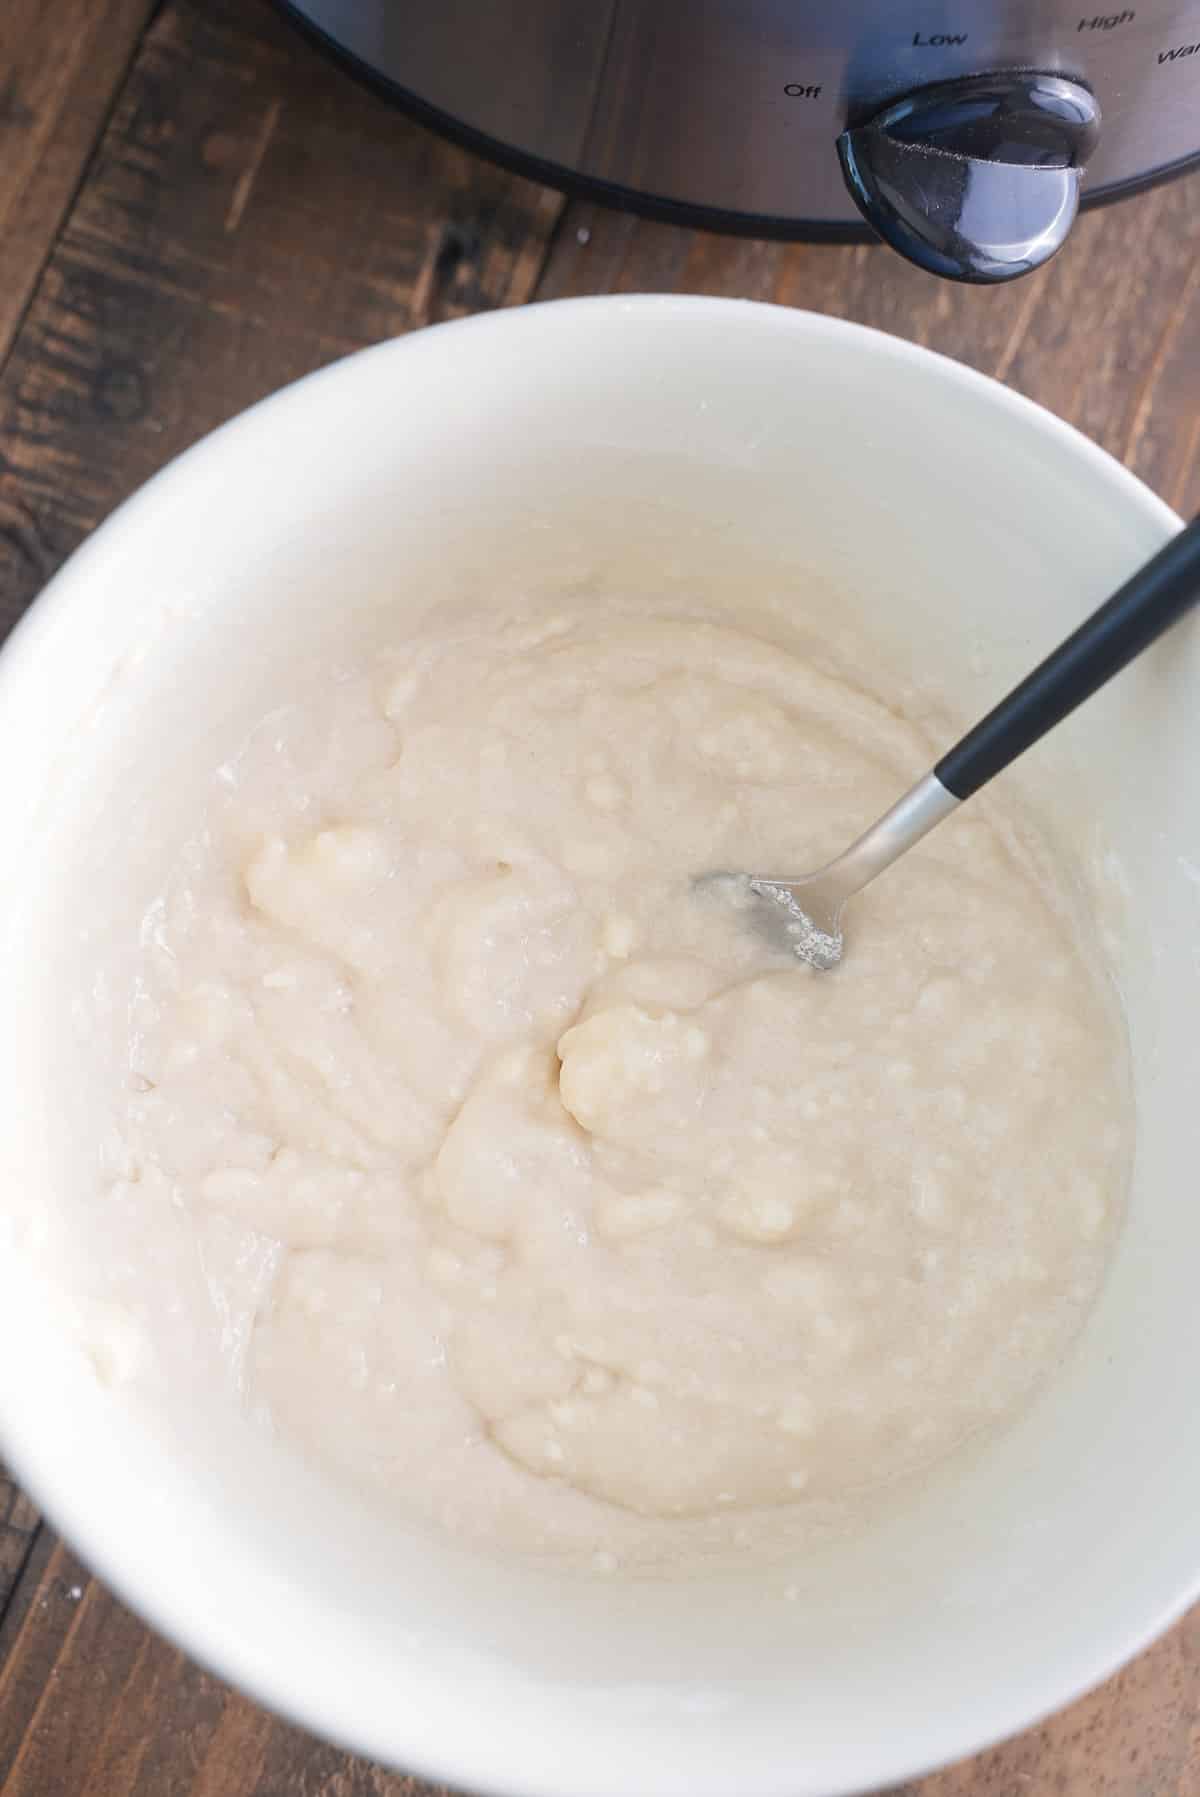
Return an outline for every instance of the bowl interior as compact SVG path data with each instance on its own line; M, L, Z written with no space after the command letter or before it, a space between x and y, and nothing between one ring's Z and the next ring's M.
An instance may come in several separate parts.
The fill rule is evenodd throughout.
M218 1391L203 1344L171 1296L199 1290L185 1237L107 1242L99 1155L113 1124L113 1068L138 923L218 766L265 708L313 669L358 653L442 594L593 575L652 593L662 570L713 591L793 591L799 627L819 641L874 644L879 672L943 730L971 720L1166 536L1173 518L1115 464L1045 415L946 362L859 328L733 301L580 301L446 327L351 359L246 415L150 483L61 574L0 661L1 838L6 858L2 976L11 1022L0 1047L5 1191L0 1216L0 1443L55 1519L122 1593L201 1658L310 1725L372 1755L481 1789L555 1793L835 1793L895 1779L1021 1726L1115 1666L1189 1599L1200 1575L1200 1452L1192 1396L1194 1269L1200 1259L1194 1024L1200 992L1200 630L1183 627L1029 758L1018 779L1103 917L1128 1009L1137 1076L1139 1144L1129 1219L1098 1309L1071 1360L1018 1425L882 1508L869 1530L793 1565L673 1582L620 1583L493 1565L370 1513L251 1432ZM120 1256L144 1256L163 1298L154 1352L107 1309Z

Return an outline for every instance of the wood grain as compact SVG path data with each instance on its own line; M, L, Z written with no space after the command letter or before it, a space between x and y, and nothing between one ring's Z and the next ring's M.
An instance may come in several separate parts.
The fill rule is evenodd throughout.
M0 1463L0 1640L11 1595L27 1564L38 1528L39 1519L35 1507L19 1490Z
M0 362L1 366L95 145L110 106L156 0L6 0L0 11Z
M461 312L569 293L660 289L756 296L858 319L916 340L998 375L1082 427L1183 510L1200 503L1200 189L1193 179L1083 220L1068 251L1042 275L993 293L933 283L878 250L727 241L573 204L564 215L557 197L478 163L402 120L294 36L261 0L166 0L111 101L150 0L0 0L0 337L0 631L13 620L60 560L129 491L202 432L285 381L376 338ZM324 1747L230 1691L133 1619L37 1521L0 1469L0 1791L14 1797L438 1797L435 1789ZM964 1765L907 1786L897 1797L1200 1797L1200 1610L1107 1686L1043 1727Z
M350 1758L277 1720L202 1671L108 1596L64 1545L56 1544L41 1558L0 1665L0 1788L7 1797L444 1797L443 1790Z
M79 539L171 455L255 399L353 349L420 324L529 298L563 202L545 190L481 165L406 121L317 52L260 0L168 0L143 41L86 181L55 248L0 383L0 629L7 627Z

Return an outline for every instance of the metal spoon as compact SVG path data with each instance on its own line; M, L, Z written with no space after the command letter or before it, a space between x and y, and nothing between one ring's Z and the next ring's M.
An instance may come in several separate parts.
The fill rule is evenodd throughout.
M760 919L798 958L823 972L837 965L843 953L841 918L844 904L1133 659L1200 599L1200 516L1184 528L950 750L930 771L840 856L817 871L797 878L741 874L706 877L725 884L745 902L755 898L769 901L770 912L758 907Z

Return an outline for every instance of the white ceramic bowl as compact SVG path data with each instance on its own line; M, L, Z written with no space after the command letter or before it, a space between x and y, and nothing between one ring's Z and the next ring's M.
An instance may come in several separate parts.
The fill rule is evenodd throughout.
M1200 1433L1195 1426L1195 1298L1200 1242L1196 1019L1200 1014L1200 635L1194 625L1169 638L1030 759L1025 777L1111 916L1137 1061L1140 1138L1130 1215L1109 1283L1077 1353L1016 1428L954 1464L864 1537L788 1571L628 1586L485 1565L400 1525L387 1529L252 1436L187 1368L163 1378L115 1324L100 1363L81 1352L69 1281L99 1280L97 1147L108 1125L118 1022L111 1010L139 915L210 774L289 667L418 597L439 569L542 557L564 518L579 556L697 565L740 544L796 584L797 604L864 623L966 722L1170 533L1174 516L1114 462L1046 414L966 370L888 337L820 317L723 300L592 299L478 318L387 344L304 381L205 440L121 509L57 578L0 658L5 1033L0 1041L0 1443L18 1475L106 1581L193 1654L281 1711L364 1753L473 1789L532 1797L825 1797L899 1779L1025 1726L1110 1672L1182 1611L1200 1585Z

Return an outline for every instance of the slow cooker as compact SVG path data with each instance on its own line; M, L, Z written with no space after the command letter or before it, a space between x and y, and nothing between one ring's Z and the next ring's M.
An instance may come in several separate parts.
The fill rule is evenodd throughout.
M664 0L289 0L286 10L426 121L536 179L683 222L773 236L853 236L869 226L896 250L935 274L979 283L1010 279L1040 265L1063 244L1080 204L1117 197L1200 160L1200 0L1147 0L1098 12L1090 0Z

